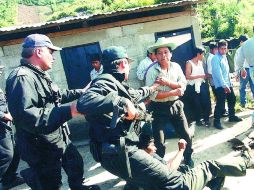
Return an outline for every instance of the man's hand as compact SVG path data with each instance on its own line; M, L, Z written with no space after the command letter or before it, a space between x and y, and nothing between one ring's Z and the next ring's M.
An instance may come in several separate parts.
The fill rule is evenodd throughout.
M246 79L247 75L247 71L243 68L240 73L242 78L245 79Z
M178 88L174 90L176 94L174 95L177 96L183 96L184 94L184 90L182 88Z
M204 79L208 79L212 78L211 74L205 74Z
M183 152L186 148L187 143L184 139L180 139L178 142L179 151L183 150Z
M81 115L82 114L78 112L77 109L76 102L74 102L70 105L71 111L71 113L72 117L73 117Z
M134 105L129 99L125 99L126 101L127 116L123 117L128 120L132 120L136 118L137 116L138 118L138 113Z
M231 93L231 91L229 87L225 87L224 90L224 91L226 94Z
M170 86L170 82L167 78L162 76L158 76L155 81L155 83L157 83L163 86Z
M13 119L10 113L8 112L9 113L5 113L3 119L6 121L12 121Z
M155 83L150 87L152 91L152 92L156 91L156 89L161 85L155 81Z

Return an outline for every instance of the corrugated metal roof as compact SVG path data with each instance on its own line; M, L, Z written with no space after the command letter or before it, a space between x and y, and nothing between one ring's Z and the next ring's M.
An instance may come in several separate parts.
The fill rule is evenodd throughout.
M104 18L121 15L135 13L163 8L166 8L183 6L195 4L204 2L207 0L184 0L180 1L166 3L163 3L154 5L139 7L122 10L104 13L97 14L86 16L81 16L64 18L59 20L41 23L17 26L6 27L0 28L0 35L6 33L10 33L14 31L16 32L21 31L27 29L48 28L47 27L69 24L74 23L81 21L95 20L100 18Z

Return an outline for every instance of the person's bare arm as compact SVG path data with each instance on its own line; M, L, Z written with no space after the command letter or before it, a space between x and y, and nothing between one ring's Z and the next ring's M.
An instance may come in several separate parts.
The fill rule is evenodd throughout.
M181 88L179 88L169 91L158 91L158 93L156 97L156 99L162 99L172 96L183 96L184 92Z
M184 139L180 139L178 143L179 150L178 151L174 157L168 161L168 166L170 169L177 170L179 167L181 163L183 156L183 154L186 148L187 143Z
M181 84L178 82L171 81L165 77L161 76L159 76L158 78L157 76L155 83L157 83L163 86L167 86L173 89L181 88Z

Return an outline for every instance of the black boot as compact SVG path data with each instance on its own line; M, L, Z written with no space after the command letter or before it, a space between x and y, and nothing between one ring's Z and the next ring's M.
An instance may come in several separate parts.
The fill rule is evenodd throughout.
M214 123L214 127L221 130L224 129L220 122L220 120L216 120L215 118Z

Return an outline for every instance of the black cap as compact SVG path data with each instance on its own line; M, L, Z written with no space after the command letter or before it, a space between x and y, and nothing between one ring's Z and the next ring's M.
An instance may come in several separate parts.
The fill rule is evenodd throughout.
M241 42L241 41L244 42L247 40L248 40L248 35L239 35L241 36L237 39Z
M110 65L113 61L118 60L124 58L126 58L129 62L130 64L133 60L129 58L127 54L125 49L121 46L112 46L107 48L103 51L102 56L102 64L105 65Z
M51 49L56 51L58 50L62 50L62 48L58 47L53 45L51 41L46 35L40 34L32 34L28 36L27 36L24 41L22 45L23 48L28 48L43 47L47 47Z

